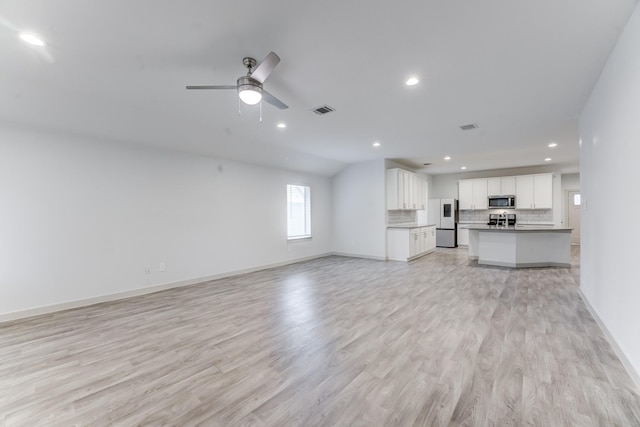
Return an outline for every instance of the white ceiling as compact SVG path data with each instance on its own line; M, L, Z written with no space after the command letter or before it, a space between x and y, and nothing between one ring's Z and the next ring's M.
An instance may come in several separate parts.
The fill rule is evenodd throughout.
M383 158L403 159L413 164L434 163L423 171L438 174L458 172L463 164L471 171L546 164L544 158L566 171L577 171L578 157L577 119L608 56L638 0L508 0L336 1L308 2L304 1L108 0L3 0L0 4L0 122L147 145L331 175L348 163ZM186 91L184 85L231 84L245 72L241 58L253 55L259 62L272 49L282 58L264 87L291 107L282 111L265 104L261 124L257 107L244 106L239 117L235 91ZM17 38L17 31L31 30L47 40L44 48L29 47ZM309 111L326 103L337 110L322 117ZM414 88L403 85L411 74L422 79ZM480 128L464 132L458 126L475 122ZM284 131L275 127L281 120L289 126ZM554 150L546 147L551 140L560 144ZM381 148L372 148L373 141L381 141Z

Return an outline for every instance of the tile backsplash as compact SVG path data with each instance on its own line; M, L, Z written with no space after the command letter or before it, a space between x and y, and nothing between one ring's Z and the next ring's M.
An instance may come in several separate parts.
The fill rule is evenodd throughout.
M396 224L411 223L415 223L417 216L416 211L412 210L387 210L387 224L391 225Z
M553 223L553 210L519 210L507 209L503 210L499 209L494 210L463 210L459 211L459 222L464 223L464 222L479 223L487 222L490 213L515 213L517 223Z

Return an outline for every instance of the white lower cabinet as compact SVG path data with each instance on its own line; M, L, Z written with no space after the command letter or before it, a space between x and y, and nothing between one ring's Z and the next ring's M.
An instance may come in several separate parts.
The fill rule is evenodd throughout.
M468 246L469 242L469 229L467 228L463 228L459 226L459 227L457 231L457 242L458 246Z
M435 238L435 226L429 226L425 227L403 228L387 228L387 260L408 261L428 253L434 250L436 245Z

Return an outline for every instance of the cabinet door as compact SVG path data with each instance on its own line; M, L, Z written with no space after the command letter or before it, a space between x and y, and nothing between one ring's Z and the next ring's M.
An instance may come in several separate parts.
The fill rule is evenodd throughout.
M418 176L417 184L417 209L422 210L426 210L426 199L427 201L426 194L427 184L423 176Z
M410 240L409 245L409 257L412 257L418 254L420 249L420 241L419 243L420 236L419 229L411 229L410 235L409 236Z
M533 209L533 176L517 176L516 179L516 209Z
M402 190L400 181L400 177L398 169L388 169L386 172L386 202L387 210L397 210L402 208L400 201Z
M459 228L457 231L457 241L458 245L468 245L469 243L469 230L466 228Z
M410 196L409 201L409 209L415 210L418 209L418 199L417 201L418 193L418 176L414 174L409 174L410 178L409 180L410 184L410 188L409 192Z
M503 195L501 188L501 179L499 178L488 178L487 181L488 196L496 196Z
M458 182L459 188L459 193L458 197L459 201L459 210L469 210L473 209L473 184L472 180L461 180Z
M411 237L409 229L396 229L392 228L387 230L387 259L399 261L407 261L410 256Z
M537 175L533 177L533 205L534 209L552 209L553 199L552 195L553 191L553 176L549 173L544 175Z
M504 178L500 178L501 195L515 195L516 193L516 178L514 177L502 177Z
M487 179L474 179L473 182L473 210L479 210L488 209L487 181Z
M429 239L428 250L432 250L435 249L436 245L436 231L435 227L429 227L428 235Z
M406 171L400 170L398 172L400 194L398 206L402 209L409 209L410 189L410 175Z

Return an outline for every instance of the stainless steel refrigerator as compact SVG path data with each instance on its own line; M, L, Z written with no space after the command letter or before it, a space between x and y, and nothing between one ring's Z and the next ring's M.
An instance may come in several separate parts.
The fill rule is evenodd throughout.
M458 212L458 201L455 199L430 199L428 202L428 222L436 225L436 247L457 247L457 234Z

